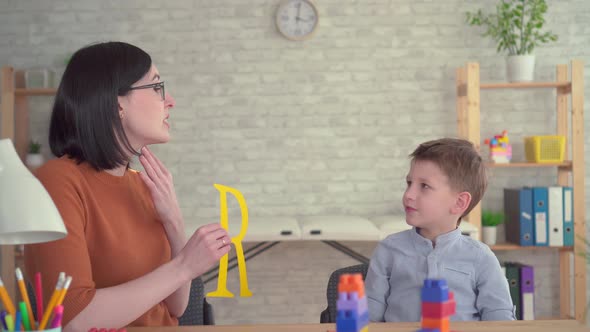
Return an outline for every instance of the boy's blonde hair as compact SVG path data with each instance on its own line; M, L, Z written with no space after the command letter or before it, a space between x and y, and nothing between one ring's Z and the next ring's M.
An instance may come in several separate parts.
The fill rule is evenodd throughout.
M485 165L480 155L472 143L463 139L443 138L422 143L410 154L412 161L430 161L436 164L448 178L451 188L459 192L468 192L471 196L471 202L459 220L469 213L479 202L482 198L487 187L487 174Z

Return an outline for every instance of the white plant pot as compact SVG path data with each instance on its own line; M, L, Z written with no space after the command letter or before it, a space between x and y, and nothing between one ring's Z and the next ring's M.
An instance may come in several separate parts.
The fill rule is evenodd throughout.
M44 158L42 154L27 154L25 161L25 163L29 168L29 169L33 170L41 166L44 162Z
M516 55L512 56L508 56L506 59L507 66L507 78L509 82L529 82L534 80L535 56L533 55Z
M484 243L490 245L494 245L496 244L497 236L497 227L495 226L483 226L482 229L482 239Z

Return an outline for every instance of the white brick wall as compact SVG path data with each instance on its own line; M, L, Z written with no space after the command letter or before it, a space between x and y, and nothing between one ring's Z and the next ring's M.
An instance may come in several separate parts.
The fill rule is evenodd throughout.
M37 67L60 68L66 56L87 43L103 40L124 40L142 47L152 55L178 104L171 114L173 141L155 150L173 172L186 221L218 219L218 197L212 183L220 183L240 189L246 197L252 216L336 214L375 215L399 210L409 152L421 141L456 133L454 82L455 68L468 61L480 61L483 81L504 80L504 59L496 54L493 44L463 23L463 12L484 6L490 10L496 1L317 0L322 25L313 40L293 43L280 37L274 26L273 14L280 0L192 0L160 2L136 1L57 1L5 0L0 2L0 63L22 68ZM218 323L259 322L316 322L325 304L325 284L331 270L355 262L320 243L285 243L253 259L248 266L254 298L214 299ZM506 128L515 143L515 153L522 153L521 136L554 130L554 94L546 91L504 91L482 93L482 134L487 137ZM586 0L550 0L547 25L561 37L557 43L537 49L537 79L554 79L555 65L577 57L590 64L590 3ZM555 253L525 252L499 254L501 259L518 259L533 263L537 269L537 316L557 316L558 260ZM501 186L517 183L530 184L539 175L539 184L552 184L552 171L520 171L494 170L494 181L487 195L486 207L501 208ZM51 99L44 97L32 100L32 136L45 142ZM372 242L351 244L368 256L375 246ZM590 85L590 71L586 65L586 86ZM231 273L232 290L239 291ZM297 290L287 297L286 288Z

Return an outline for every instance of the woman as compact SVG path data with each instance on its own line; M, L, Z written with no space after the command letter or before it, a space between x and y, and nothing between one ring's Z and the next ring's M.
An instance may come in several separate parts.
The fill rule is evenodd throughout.
M107 42L82 48L73 55L65 71L57 93L51 119L49 139L52 152L58 157L37 170L36 174L53 199L66 225L68 234L63 240L25 246L25 263L28 276L41 271L47 302L61 270L74 278L65 299L63 321L64 331L86 331L92 327L107 327L175 325L187 306L191 281L211 268L230 250L230 239L226 231L217 224L204 225L187 240L185 236L184 223L174 190L172 176L160 161L153 155L146 145L168 142L169 138L169 111L175 105L149 55L135 46L120 42ZM136 154L146 172L139 172L129 169L129 161Z

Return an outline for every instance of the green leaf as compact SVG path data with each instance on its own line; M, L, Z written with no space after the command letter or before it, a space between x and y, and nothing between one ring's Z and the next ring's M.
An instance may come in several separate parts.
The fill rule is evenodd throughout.
M36 154L40 153L41 145L39 142L32 140L29 144L29 148L28 152L32 154Z
M482 225L485 226L496 226L503 223L505 218L504 214L501 212L493 212L485 210L483 211L482 212Z
M526 54L531 52L537 46L553 41L557 41L557 36L549 32L541 31L545 22L544 15L547 11L548 7L545 0L502 0L497 3L495 12L489 14L485 13L480 9L475 13L466 13L466 22L472 26L482 26L484 29L481 35L490 38L496 42L496 49L498 53L505 51L511 54Z

